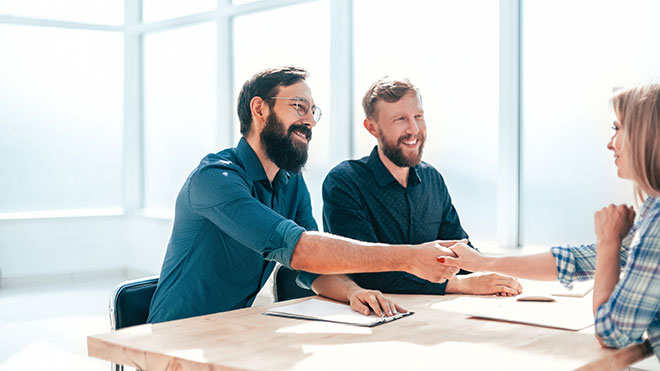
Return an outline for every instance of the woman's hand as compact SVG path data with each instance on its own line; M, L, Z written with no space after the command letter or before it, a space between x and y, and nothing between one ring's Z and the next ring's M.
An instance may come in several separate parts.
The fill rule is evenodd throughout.
M456 267L473 272L486 271L487 258L482 255L471 247L464 243L458 243L448 247L457 257L438 257L438 262L446 266Z
M369 315L372 310L378 317L388 316L392 316L398 313L407 313L407 310L403 308L385 296L379 290L371 290L360 288L351 291L348 295L350 305L353 310L365 315Z
M629 232L634 222L635 212L631 206L610 204L610 205L596 212L594 216L594 226L597 239L597 246L614 246L619 247L622 240Z

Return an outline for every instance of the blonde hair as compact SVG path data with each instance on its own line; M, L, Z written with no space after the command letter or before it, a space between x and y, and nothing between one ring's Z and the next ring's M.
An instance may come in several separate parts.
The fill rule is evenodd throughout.
M623 129L623 144L627 149L630 158L636 195L642 202L646 195L655 197L660 196L660 83L654 83L625 90L616 94L612 100L615 113Z

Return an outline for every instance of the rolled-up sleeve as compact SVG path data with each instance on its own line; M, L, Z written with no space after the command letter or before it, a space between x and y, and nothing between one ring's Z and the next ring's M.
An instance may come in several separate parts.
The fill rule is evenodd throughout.
M264 205L251 195L247 176L229 162L225 162L224 166L211 166L203 168L192 176L189 193L191 208L197 213L210 221L232 238L241 244L261 254L265 259L274 260L290 268L291 256L304 229L293 221L282 216Z
M550 250L555 259L558 274L557 278L564 285L570 286L572 282L576 280L580 281L594 278L596 266L596 244L573 246L553 246ZM623 267L626 263L629 252L624 240L624 247L620 251L620 262Z

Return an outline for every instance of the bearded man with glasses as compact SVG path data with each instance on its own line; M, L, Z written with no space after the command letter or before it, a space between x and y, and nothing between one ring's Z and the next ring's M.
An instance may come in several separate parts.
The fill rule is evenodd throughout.
M321 110L315 104L306 81L307 71L289 66L260 71L244 84L238 99L238 111L242 137L236 147L207 155L188 177L176 200L174 226L161 271L159 283L151 303L148 323L154 323L242 308L250 306L270 275L276 262L293 269L323 274L394 271L404 271L434 282L441 282L453 276L458 268L444 267L436 261L439 256L455 256L447 247L457 241L434 241L419 245L387 245L361 242L320 232L312 215L310 195L300 172L307 160L309 143L312 138L312 130L321 117Z

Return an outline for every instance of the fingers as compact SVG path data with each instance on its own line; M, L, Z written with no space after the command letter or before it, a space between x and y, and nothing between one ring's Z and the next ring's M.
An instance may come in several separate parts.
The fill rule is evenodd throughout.
M360 313L364 315L369 315L370 311L369 307L365 305L362 301L358 299L355 299L350 301L350 305L353 310Z
M457 257L457 256L456 252L449 248L441 246L438 246L437 248L437 252L438 256L442 256Z
M454 274L458 272L460 266L460 262L459 258L440 256L437 259L437 261L447 267L455 268L455 270Z
M440 240L436 241L436 243L442 246L446 247L450 247L460 243L465 244L469 243L467 239L462 239L460 240Z
M383 315L383 309L382 309L379 301L376 297L376 295L375 295L370 292L368 292L365 296L364 301L374 312L377 316L382 317Z
M352 309L365 315L369 315L373 311L377 316L381 317L386 316L390 317L398 313L405 313L408 311L401 307L386 297L378 290L364 290L352 298L350 304Z
M521 293L518 291L508 286L502 285L496 285L495 287L496 293L505 296L515 296Z
M393 303L395 307L395 310L399 313L407 313L408 311L408 310L402 307L395 303Z
M376 294L376 298L381 307L384 311L385 315L389 317L393 315L394 313L394 308L392 304L391 306L392 303L381 294Z

